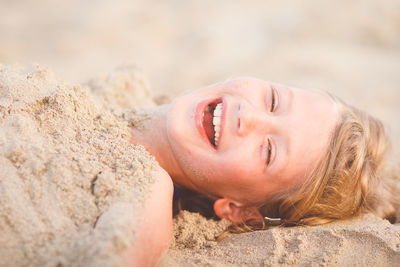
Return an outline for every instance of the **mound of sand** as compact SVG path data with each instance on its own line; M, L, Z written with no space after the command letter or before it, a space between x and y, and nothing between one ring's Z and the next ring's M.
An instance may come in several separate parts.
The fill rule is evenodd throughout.
M231 235L219 242L207 240L211 232L218 234L222 230L215 226L215 222L209 224L210 228L204 232L195 230L190 234L186 230L184 239L181 238L178 246L171 248L163 259L161 266L279 266L400 266L400 224L393 225L386 221L371 215L366 216L349 221L344 221L312 227L273 228L268 230L251 232L237 235ZM197 214L184 213L186 229L196 229L208 223L206 219Z
M30 71L0 65L0 266L15 266L72 265L85 266L102 265L119 265L125 248L129 246L134 238L134 226L137 219L133 207L138 207L142 204L153 178L150 171L157 165L154 159L142 146L129 145L129 123L110 111L121 102L121 95L126 94L125 102L134 99L133 103L151 103L149 92L141 78L125 69L106 79L91 83L96 85L91 94L90 89L68 85L58 79L49 71L39 68Z
M207 220L204 217L197 213L192 213L183 209L174 219L174 238L170 247L172 249L198 249L214 247L217 244L216 240L220 234L222 234L225 230L231 223L227 220L223 220L217 221L211 219Z

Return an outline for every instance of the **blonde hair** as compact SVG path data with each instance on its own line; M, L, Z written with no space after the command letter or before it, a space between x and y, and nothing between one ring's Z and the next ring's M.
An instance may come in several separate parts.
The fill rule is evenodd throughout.
M262 215L268 218L280 218L279 225L285 226L304 225L316 225L328 223L335 220L352 218L364 213L372 213L382 218L389 219L393 224L396 219L396 208L399 204L399 176L398 169L388 166L386 158L390 145L389 141L382 124L379 120L356 108L346 104L336 97L330 96L339 107L341 117L331 137L328 150L303 184L286 192L277 192L274 197L267 199L264 204L259 205L259 210ZM196 207L195 211L200 212L207 210L209 218L213 201L201 195L190 191L188 199L182 198L179 203L185 203L187 210ZM240 233L254 230L267 229L272 225L276 225L276 221L267 220L261 221L247 221L240 224L232 224L222 236L226 236L227 233Z
M396 207L399 203L398 194L399 178L398 173L390 173L394 166L390 168L385 160L390 146L389 141L382 124L379 120L356 108L346 104L337 98L333 97L340 107L341 111L341 119L333 132L328 150L304 184L292 191L278 194L259 208L261 215L274 218L280 218L280 225L288 226L295 225L315 225L324 224L335 220L351 218L364 213L372 213L382 218L389 219L393 224L396 219ZM235 233L268 228L268 220L261 222L249 222L239 225L232 225L228 231Z

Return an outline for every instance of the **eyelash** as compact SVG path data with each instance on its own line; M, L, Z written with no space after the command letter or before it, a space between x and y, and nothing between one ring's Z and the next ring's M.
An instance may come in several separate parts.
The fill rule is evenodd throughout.
M275 92L274 88L271 88L271 100L272 98L271 103L271 107L270 112L273 112L275 108L275 101L276 103L275 96Z
M269 138L268 140L268 147L267 156L267 160L266 165L268 166L270 162L271 159L272 149L271 143Z

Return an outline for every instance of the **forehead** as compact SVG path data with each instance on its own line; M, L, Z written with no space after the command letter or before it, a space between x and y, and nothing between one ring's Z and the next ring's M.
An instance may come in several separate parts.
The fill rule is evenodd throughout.
M287 135L288 150L287 167L281 173L282 179L287 184L297 184L306 179L306 178L317 165L321 161L328 150L331 136L339 119L339 112L338 107L330 96L326 93L322 91L296 88L288 88L292 93L292 100L288 108Z

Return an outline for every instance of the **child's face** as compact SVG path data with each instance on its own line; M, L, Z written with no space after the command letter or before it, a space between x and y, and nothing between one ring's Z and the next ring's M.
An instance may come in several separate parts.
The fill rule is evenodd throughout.
M167 117L167 132L172 151L182 171L194 189L221 197L225 197L248 204L254 204L266 199L275 192L287 189L301 183L327 151L330 135L338 121L339 113L333 101L325 94L317 91L292 88L252 78L240 78L209 86L178 98L171 104ZM215 117L206 107L211 104L211 111L221 102L221 110L219 130L215 130L212 122ZM215 143L215 132L219 132L218 139Z

